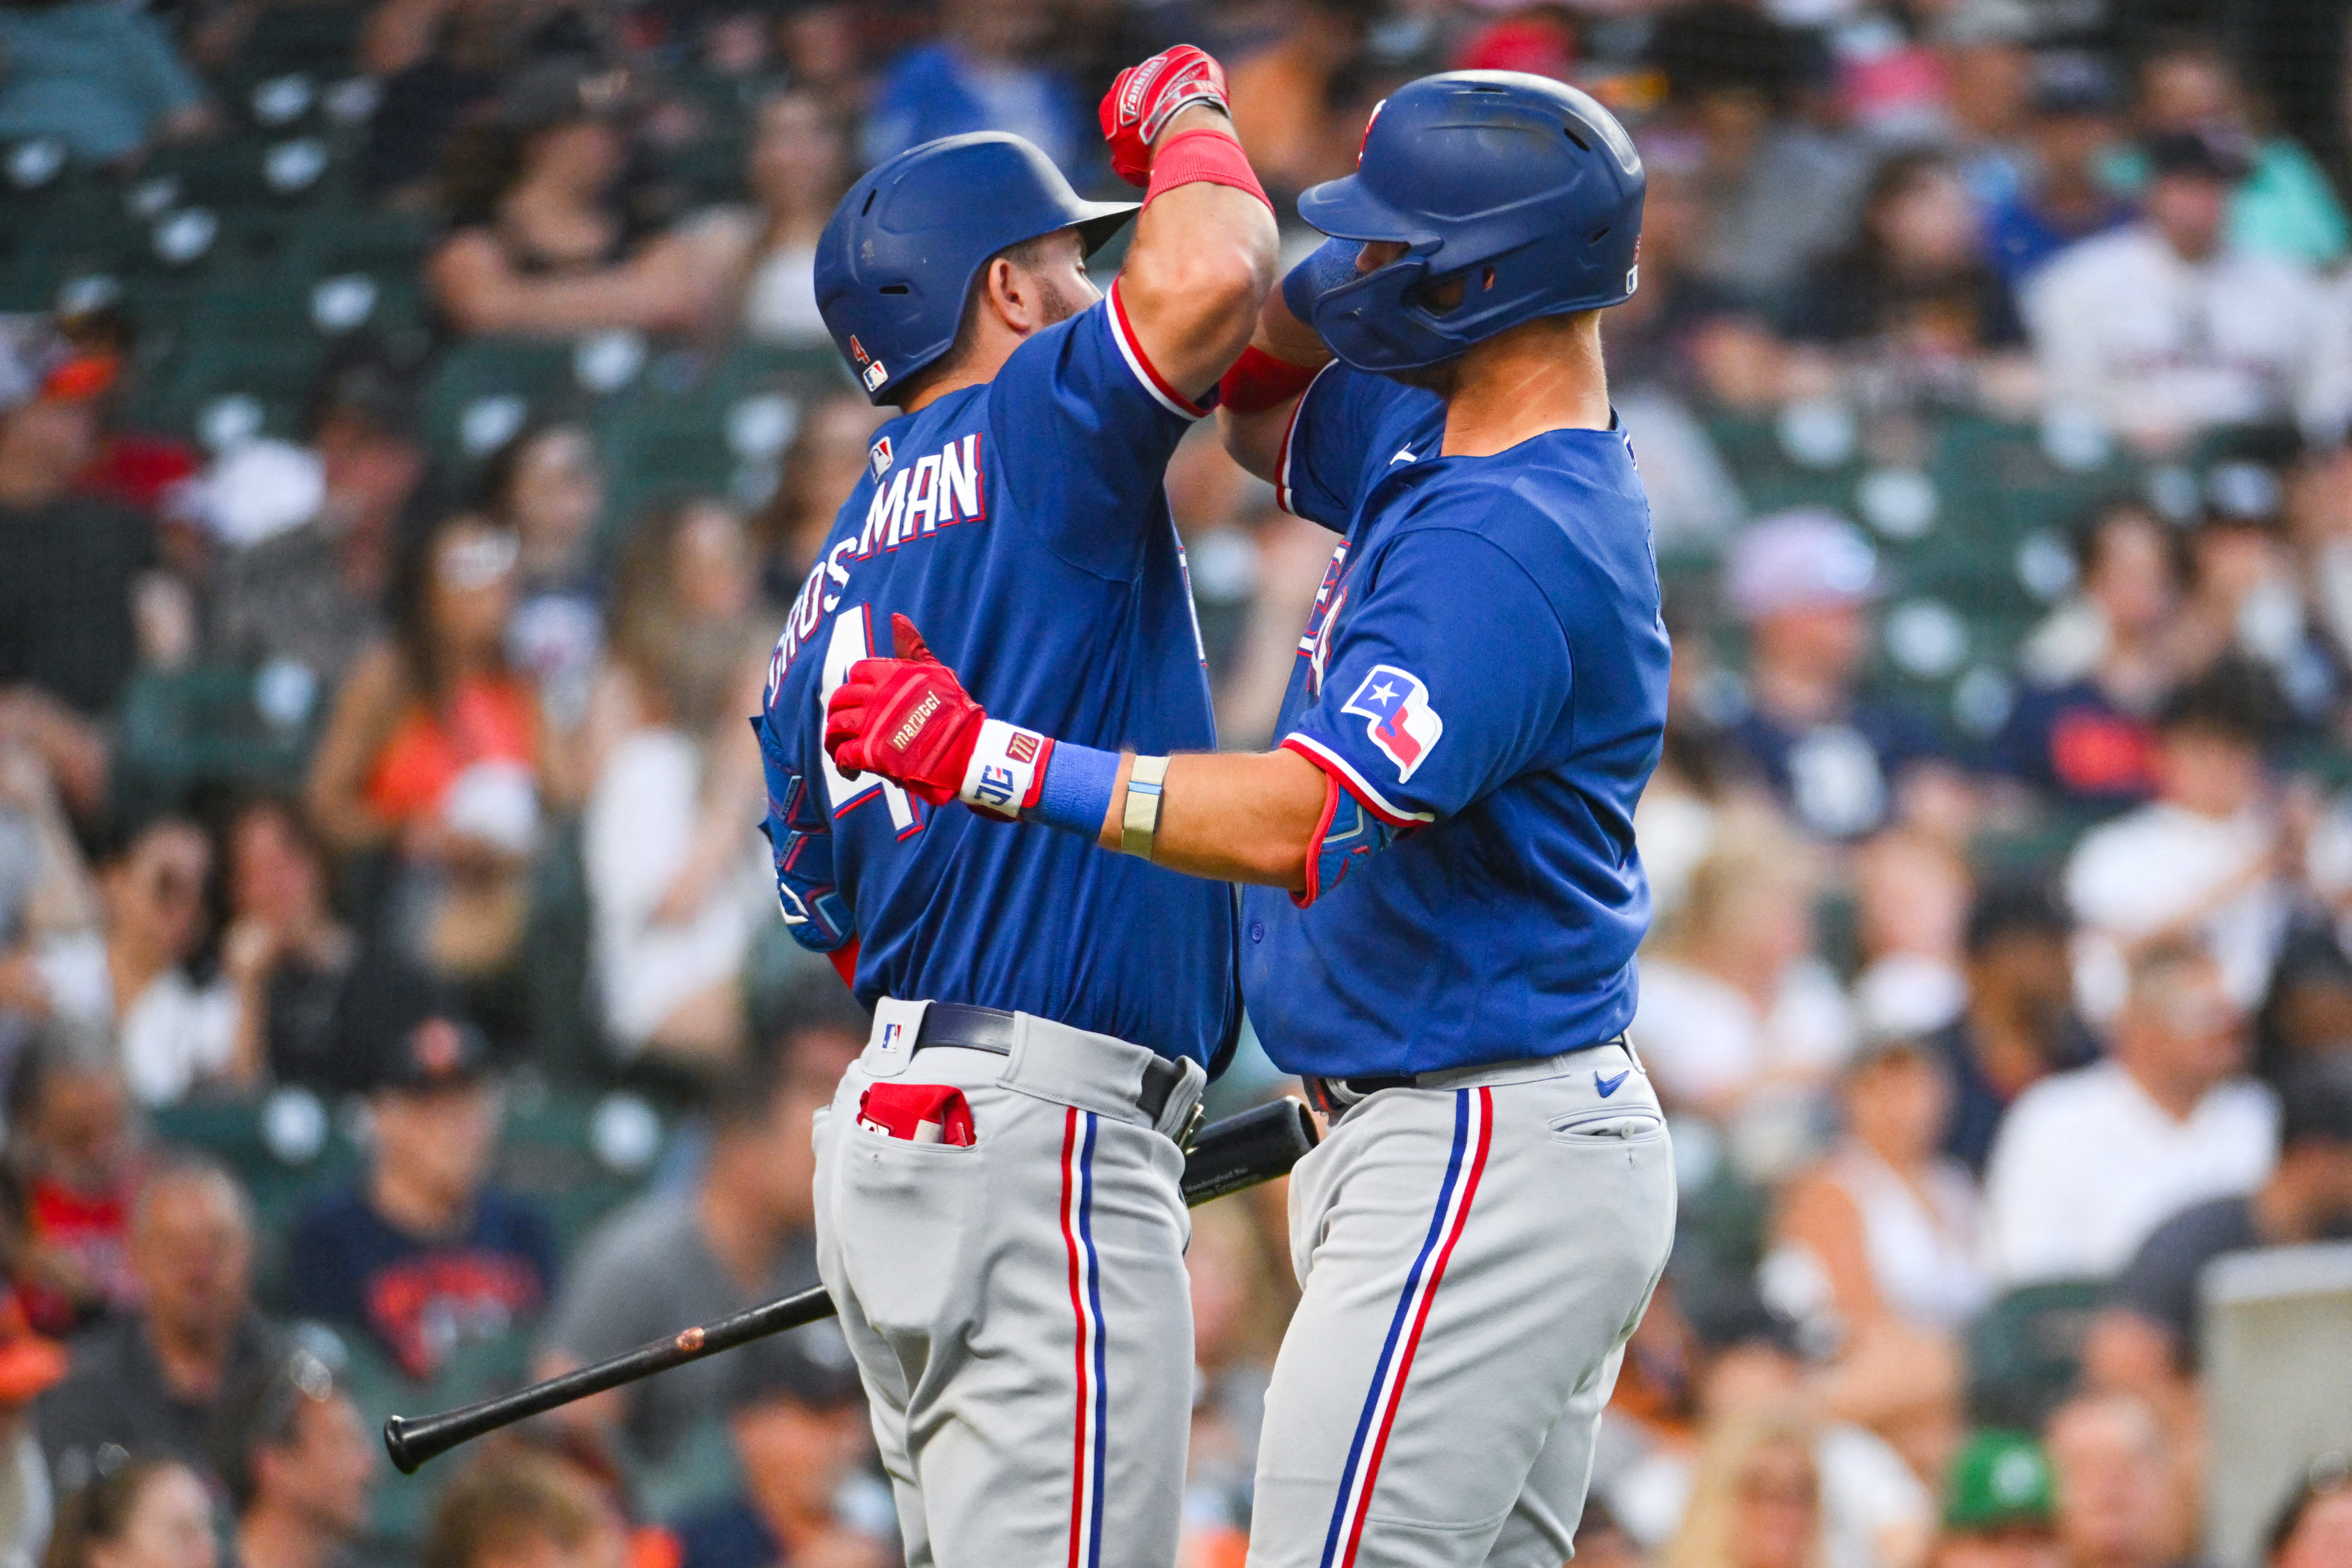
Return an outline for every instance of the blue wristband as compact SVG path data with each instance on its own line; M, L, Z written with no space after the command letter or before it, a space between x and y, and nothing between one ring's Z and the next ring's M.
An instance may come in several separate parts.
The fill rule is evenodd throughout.
M1098 838L1112 803L1121 755L1056 740L1047 757L1037 803L1024 813L1024 820L1076 833L1091 841Z
M1314 305L1321 297L1354 279L1362 242L1332 238L1328 240L1286 274L1281 285L1285 303L1294 317L1302 323L1312 327Z

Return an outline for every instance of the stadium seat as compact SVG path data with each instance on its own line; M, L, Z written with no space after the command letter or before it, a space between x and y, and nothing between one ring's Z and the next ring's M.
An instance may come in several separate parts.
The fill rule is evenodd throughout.
M2104 1282L2093 1280L2063 1280L2018 1287L2000 1298L1972 1323L1967 1338L1968 1398L1970 1418L1975 1424L2036 1430L2070 1392L2079 1372L2084 1342L2105 1291Z
M158 810L185 806L203 789L268 789L283 791L299 789L315 727L323 720L324 702L314 693L304 712L296 715L258 673L240 665L202 664L173 672L145 672L135 678L121 700L112 779L117 807L133 819ZM270 717L265 703L280 710L278 718Z
M436 457L461 470L471 467L531 419L582 410L593 400L579 386L572 369L573 346L568 342L478 337L454 344L442 353L428 381L425 397L427 442Z

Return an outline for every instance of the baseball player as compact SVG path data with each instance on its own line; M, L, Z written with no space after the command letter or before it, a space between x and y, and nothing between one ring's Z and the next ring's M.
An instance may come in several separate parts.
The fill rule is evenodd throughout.
M1002 133L947 137L890 159L852 186L819 240L814 282L828 330L874 402L896 406L786 622L759 721L779 895L792 934L833 958L876 1022L817 1131L817 1265L862 1369L911 1565L1169 1564L1175 1552L1192 1393L1180 1136L1238 1030L1235 908L1229 889L1108 856L1046 829L979 822L945 791L838 771L821 747L826 697L874 652L925 652L902 628L912 616L1008 716L1095 747L1059 787L1107 792L1123 743L1171 749L1213 746L1211 695L1162 476L1171 454L1246 340L1276 273L1273 211L1232 134L1217 62L1181 47L1123 73L1101 110L1115 169L1148 191L1139 206L1082 202L1036 148ZM1107 300L1087 281L1084 256L1132 216L1137 234ZM1045 758L1006 747L1003 816Z
M1635 1009L1634 955L1650 911L1631 819L1662 742L1669 657L1643 486L1605 390L1597 312L1631 296L1644 174L1623 129L1591 98L1546 78L1465 71L1411 83L1376 111L1356 172L1303 195L1300 215L1335 237L1268 299L1253 348L1222 382L1228 446L1277 486L1283 505L1344 534L1303 640L1273 753L1123 757L1107 786L1100 759L1062 737L990 720L946 667L919 655L858 665L833 699L827 737L840 768L991 805L1000 775L1016 773L1024 817L1197 876L1244 882L1244 988L1266 1048L1335 1120L1329 1138L1294 1173L1293 1260L1304 1291L1266 1400L1249 1560L1255 1568L1561 1563L1583 1504L1601 1406L1669 1250L1675 1193L1660 1107L1623 1032Z

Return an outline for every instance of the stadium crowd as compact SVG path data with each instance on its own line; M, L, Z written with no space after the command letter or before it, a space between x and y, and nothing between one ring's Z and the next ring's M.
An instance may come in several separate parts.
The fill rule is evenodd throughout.
M1624 1359L1578 1555L1605 1568L2174 1568L2206 1556L2212 1457L2200 1277L2221 1255L2352 1238L2352 55L2340 5L2159 0L5 0L0 5L0 1568L863 1568L896 1552L845 1344L819 1327L593 1399L404 1481L375 1458L374 1423L595 1359L813 1281L807 1122L864 1038L863 1015L773 919L751 734L769 644L878 422L832 358L811 287L815 237L857 170L934 135L1005 128L1112 195L1090 107L1119 64L1185 40L1226 60L1240 135L1277 204L1350 167L1370 112L1396 83L1455 66L1539 71L1591 90L1632 127L1650 178L1640 293L1604 323L1613 392L1649 483L1677 663L1665 757L1637 824L1657 908L1634 1040L1672 1113L1685 1204L1675 1264ZM1204 427L1169 473L1227 741L1265 743L1331 541L1230 463ZM1276 1186L1194 1216L1198 1385L1185 1568L1240 1563L1260 1401L1293 1291ZM2352 1568L2352 1487L2341 1450L2271 1479L2266 1568ZM1247 1043L1215 1110L1281 1090Z

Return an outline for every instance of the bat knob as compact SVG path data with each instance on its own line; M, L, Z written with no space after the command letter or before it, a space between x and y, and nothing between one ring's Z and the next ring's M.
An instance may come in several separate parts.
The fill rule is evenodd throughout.
M394 1466L403 1475L415 1475L424 1457L412 1455L409 1449L409 1421L402 1416L393 1415L386 1419L383 1431L384 1446Z

